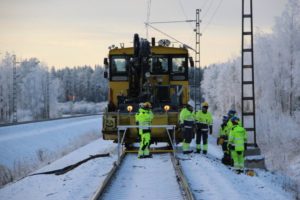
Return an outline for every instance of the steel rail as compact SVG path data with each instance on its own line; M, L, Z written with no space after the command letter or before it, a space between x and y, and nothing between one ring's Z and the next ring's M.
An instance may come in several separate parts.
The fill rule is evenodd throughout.
M192 192L183 171L179 161L172 153L168 153L170 154L172 164L176 175L176 179L179 185L183 199L188 200L195 200L194 194ZM124 159L130 152L128 153L124 151L120 157L119 160L115 161L112 168L101 185L96 191L91 200L100 200L104 198L104 194L106 193L109 188L119 169L122 164Z

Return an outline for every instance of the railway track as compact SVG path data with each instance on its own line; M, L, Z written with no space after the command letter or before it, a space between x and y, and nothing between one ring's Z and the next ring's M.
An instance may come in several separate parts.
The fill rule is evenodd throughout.
M173 153L166 153L154 154L152 159L138 159L136 154L128 153L124 152L111 170L103 184L97 191L92 199L94 200L107 199L183 199L192 200L194 197L183 173L179 162Z

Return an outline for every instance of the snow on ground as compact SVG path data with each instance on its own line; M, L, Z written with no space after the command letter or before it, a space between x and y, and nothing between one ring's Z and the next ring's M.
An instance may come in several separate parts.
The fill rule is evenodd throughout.
M49 171L59 169L78 162L92 155L103 153L110 153L111 157L105 157L93 159L62 175L57 176L53 174L47 175L41 175L29 176L13 184L9 184L0 190L0 199L10 200L31 199L55 200L60 199L60 200L81 199L91 199L96 190L101 184L112 167L113 162L118 158L115 153L115 145L110 141L104 141L99 139L73 152L49 165L35 172L35 173Z
M171 159L170 155L166 154L155 154L152 159L138 159L136 154L130 154L125 157L113 185L108 189L102 199L125 199L130 200L141 199L145 200L164 199L176 200L177 199L182 199L179 185L176 180L176 176Z
M35 172L41 172L59 169L75 163L88 157L91 155L110 152L111 157L97 158L89 161L70 171L65 174L59 176L53 175L40 175L30 176L13 183L7 185L0 190L0 199L12 200L23 199L44 199L48 200L57 199L63 200L76 199L90 199L101 184L117 158L115 151L116 145L109 141L105 141L99 139L77 150ZM209 156L194 154L187 155L177 154L181 157L189 159L181 160L181 164L193 191L197 199L269 199L295 199L294 193L285 190L285 181L284 177L268 172L261 170L256 170L258 176L254 177L250 177L245 175L237 175L225 166L221 164L219 160L222 156L221 147L215 146L215 138L209 136ZM98 117L90 118L92 124L87 122L85 117L71 125L58 121L56 121L55 127L48 126L45 130L34 131L34 126L28 127L18 128L18 134L11 130L10 137L5 133L1 131L0 138L1 147L7 142L11 142L11 146L6 146L6 152L1 152L1 162L4 162L2 157L7 151L14 158L22 154L27 155L29 159L33 160L35 156L36 144L51 149L64 147L60 141L68 142L79 135L70 135L62 130L71 129L73 133L82 128L92 127L97 128L101 126L101 122ZM150 177L158 185L152 184L154 188L149 188L145 190L145 198L149 192L153 192L158 186L161 191L171 192L168 188L169 184L175 184L174 180L164 181L165 176L162 174L155 174ZM156 170L164 165L152 166L151 158L146 160L136 160ZM129 173L143 173L143 168L138 167ZM20 145L18 151L15 150L15 145L30 141L31 138L31 142L26 145ZM131 184L136 184L136 180L131 180ZM55 128L63 125L60 131ZM54 137L59 140L50 140ZM130 192L135 192L134 187ZM146 179L144 181L148 182L150 180ZM155 158L160 155L154 155ZM74 127L76 123L78 126Z
M293 193L284 189L285 177L278 175L276 175L266 171L256 169L257 176L251 177L244 174L238 175L220 162L222 155L221 147L216 147L215 142L216 138L210 137L209 142L208 157L201 154L181 155L184 159L180 160L184 171L191 186L191 188L197 199L213 200L230 199L238 199L257 200L255 199L267 200L271 199L276 200L291 200L296 198Z
M59 158L77 148L97 138L100 138L100 134L102 122L102 119L99 114L98 116L94 116L74 118L34 123L25 124L13 126L0 127L0 177L2 184L9 181L9 180L21 177L27 174L27 173L52 161Z

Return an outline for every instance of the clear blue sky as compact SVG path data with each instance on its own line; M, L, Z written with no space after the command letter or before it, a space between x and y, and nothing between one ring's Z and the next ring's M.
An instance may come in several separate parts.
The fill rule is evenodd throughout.
M19 59L23 59L31 57L36 57L50 66L62 67L67 66L102 64L103 58L107 56L108 46L124 42L126 46L130 46L134 33L139 33L142 37L146 36L145 22L147 15L147 4L149 0L0 0L0 53L0 57L7 51L16 54ZM195 9L202 9L201 16L202 20L201 27L203 35L201 39L201 53L202 65L225 61L234 56L239 55L241 35L241 0L151 0L151 8L150 21L161 21L195 19ZM253 0L254 8L254 27L269 33L274 23L274 17L280 15L287 0ZM181 23L183 24L173 24L155 25L159 29L194 47L194 24ZM149 29L149 36L159 39L166 37L155 31Z

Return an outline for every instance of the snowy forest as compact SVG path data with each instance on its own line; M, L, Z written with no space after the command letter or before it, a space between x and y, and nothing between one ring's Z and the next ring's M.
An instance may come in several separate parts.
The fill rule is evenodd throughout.
M298 187L300 184L300 140L299 136L300 124L300 0L290 0L286 6L282 14L275 19L272 33L267 34L257 30L254 39L254 59L255 81L256 114L257 134L258 144L265 158L268 169L279 170L285 173L298 182ZM204 97L210 104L210 108L216 118L220 118L224 115L232 108L236 109L240 115L241 111L241 58L236 58L226 62L209 66L204 71L204 75L202 83L202 89L204 93Z
M99 66L92 67L88 66L83 66L71 68L68 67L56 70L53 66L50 71L46 64L41 63L37 58L32 58L20 61L16 61L15 55L6 53L0 63L0 123L7 123L12 122L14 117L19 121L37 120L41 119L59 117L63 114L70 112L70 109L73 109L73 115L77 112L90 113L98 112L86 103L85 106L90 108L83 108L83 102L91 102L95 103L103 101L107 98L107 81L103 76L104 69ZM75 112L76 105L79 110Z

